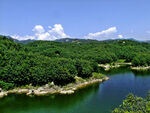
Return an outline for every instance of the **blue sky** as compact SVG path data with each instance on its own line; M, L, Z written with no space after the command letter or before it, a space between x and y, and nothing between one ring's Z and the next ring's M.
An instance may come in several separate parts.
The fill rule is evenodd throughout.
M100 40L112 38L134 38L140 40L150 40L150 0L0 0L0 34L8 35L12 36L17 39L27 39L32 38L30 39L47 40L51 40L68 37L73 38L77 38L96 39Z

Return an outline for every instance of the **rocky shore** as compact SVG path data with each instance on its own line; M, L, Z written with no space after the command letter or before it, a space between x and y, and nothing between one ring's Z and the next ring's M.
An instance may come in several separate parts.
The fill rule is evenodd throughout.
M99 64L98 66L102 68L106 71L108 71L113 68L118 68L122 66L127 66L125 65L131 66L133 64L129 63L116 63L112 64Z
M150 70L150 66L142 66L134 67L133 68L132 63L128 62L130 63L121 63L107 64L99 64L98 66L102 68L106 71L110 71L109 70L114 68L118 68L122 66L130 66L131 70L140 71Z
M105 76L101 78L94 78L92 77L88 79L84 79L80 80L81 79L80 77L76 77L76 81L75 83L71 83L67 85L63 86L58 86L53 83L53 82L40 87L37 87L29 86L25 88L17 88L7 91L2 91L4 90L0 89L0 97L1 98L8 95L9 94L25 94L30 96L34 95L39 96L44 95L55 94L59 93L60 94L71 94L75 92L75 91L79 89L95 83L99 83L109 79L109 78Z
M143 69L143 71L148 70L150 70L150 66L145 66L147 67L138 66L140 67L131 67L132 70L142 71Z

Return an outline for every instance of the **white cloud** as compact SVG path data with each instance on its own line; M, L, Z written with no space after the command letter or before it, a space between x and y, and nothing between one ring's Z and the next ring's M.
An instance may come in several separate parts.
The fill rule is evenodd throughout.
M71 36L66 35L64 32L64 30L61 24L55 24L53 28L52 28L48 31L50 35L51 34L53 37L60 38L69 38ZM50 29L50 26L49 27Z
M90 33L86 36L84 36L84 38L89 39L99 39L99 40L104 37L106 38L113 34L117 32L117 28L116 27L113 27L109 28L105 30L98 32L94 33Z
M24 36L12 35L11 37L18 40L29 40L27 39L35 40L35 37L34 36L30 36L28 35Z
M43 32L45 33L36 33L35 36L36 40L49 40L50 38L50 34L47 32Z
M121 35L118 35L118 39L119 37L120 39L123 38L123 35L119 34Z
M46 31L44 29L43 26L39 25L37 25L31 30L39 33L42 33Z
M52 27L50 26L49 25L47 30L46 31L42 25L37 25L31 30L34 31L34 35L30 36L26 35L28 36L23 36L13 35L12 37L19 40L25 40L29 39L36 40L54 40L64 38L73 38L71 37L65 33L63 28L61 24L56 24ZM103 30L99 32L93 33L89 33L88 35L81 37L84 39L92 39L103 40L110 39L123 38L123 35L119 35L115 32L117 32L117 28L115 27L111 27L105 30Z
M64 30L61 24L55 24L54 27L48 26L49 30L45 31L46 30L42 27L44 26L38 25L37 25L31 30L35 32L36 33L32 36L30 36L26 35L28 36L23 36L13 35L12 37L19 40L25 40L29 39L36 40L54 40L64 38L69 38L70 36L65 34L64 31Z

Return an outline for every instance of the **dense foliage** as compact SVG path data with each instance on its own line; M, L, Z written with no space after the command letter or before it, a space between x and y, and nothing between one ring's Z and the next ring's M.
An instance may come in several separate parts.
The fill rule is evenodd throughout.
M111 112L114 113L150 113L150 94L147 94L149 95L145 98L134 96L133 94L129 94L127 97L127 99L123 100L122 106L121 104L118 108L116 108Z
M8 39L8 38L4 36L0 36L0 76L1 84L11 84L10 88L13 86L20 86L28 84L37 85L42 85L54 81L55 84L62 85L73 82L76 75L85 78L92 76L92 72L98 72L98 64L101 63L106 64L104 63L109 63L118 61L119 59L123 59L127 62L132 62L134 66L146 66L150 65L150 55L149 57L150 49L150 44L146 43L142 43L128 40L122 40L100 41L102 42L88 40L87 42L81 41L83 42L69 42L67 43L63 42L41 41L37 41L31 42L27 44L21 44L15 43L12 39Z
M144 54L146 53L142 53L140 54L139 54L135 57L133 58L132 62L133 66L150 66L150 54L148 53Z
M27 44L26 46L28 49L28 50L33 52L34 53L38 53L38 54L50 57L55 57L59 58L61 57L65 58L78 59L82 59L95 62L98 63L108 63L117 61L119 59L125 59L126 62L134 62L133 59L139 59L139 55L143 55L142 57L145 62L148 62L149 58L148 57L150 53L150 45L149 43L145 43L128 40L112 40L108 41L99 41L101 42L95 41L96 42L90 41L92 42L89 41L86 43L81 42L67 43L54 42L46 41L36 41L32 43ZM133 65L135 66L140 66L143 61L140 61ZM150 64L146 64L149 65L150 65Z

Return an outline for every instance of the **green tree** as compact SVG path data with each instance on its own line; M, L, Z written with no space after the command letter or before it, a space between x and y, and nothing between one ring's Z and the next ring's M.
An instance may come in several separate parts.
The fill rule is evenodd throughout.
M114 113L150 113L150 92L146 98L145 98L134 96L133 94L129 94L125 100L123 100L122 106L121 104L118 108L116 108L111 112Z

